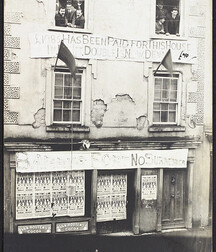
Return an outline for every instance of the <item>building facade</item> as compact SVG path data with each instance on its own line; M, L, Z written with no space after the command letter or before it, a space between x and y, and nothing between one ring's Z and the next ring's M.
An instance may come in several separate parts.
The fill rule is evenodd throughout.
M25 0L21 6L13 0L5 1L4 14L4 214L4 229L6 233L69 233L78 234L111 233L131 230L135 234L184 227L206 226L211 223L212 175L212 124L211 33L211 2L202 0L177 0L173 1L145 0L75 0L71 1L49 0ZM75 77L71 75L68 65L56 57L62 40L75 59L76 65ZM166 64L159 65L169 49L171 53L173 72L168 72ZM68 55L68 61L72 60Z

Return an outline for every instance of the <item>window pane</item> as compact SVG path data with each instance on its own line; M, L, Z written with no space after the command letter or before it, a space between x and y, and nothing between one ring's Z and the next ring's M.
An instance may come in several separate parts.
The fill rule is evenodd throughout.
M64 110L63 113L63 121L71 121L71 111L69 110Z
M75 80L74 86L79 86L80 88L81 84L81 75L77 75L76 78L76 82Z
M54 101L54 108L62 108L62 102L60 101Z
M161 91L155 91L154 96L154 100L159 101L161 100Z
M163 89L169 89L170 87L170 80L168 79L163 79Z
M63 88L58 86L55 86L55 96L53 97L58 98L63 98Z
M62 121L62 111L60 110L54 110L54 121Z
M67 74L64 76L65 78L64 86L72 86L72 79L71 75Z
M66 108L71 108L71 102L66 101L64 102L63 103L63 107Z
M160 122L160 112L154 112L153 115L153 122Z
M171 91L170 94L170 101L177 101L177 91Z
M169 110L174 110L175 112L176 108L176 104L169 104Z
M158 103L154 103L153 106L154 112L156 110L160 110L160 104Z
M160 90L161 88L162 79L158 78L156 78L155 81L155 89Z
M175 122L176 120L176 112L169 112L169 122Z
M80 121L80 111L79 110L75 110L74 112L73 110L72 119L74 121Z
M168 100L168 96L169 92L167 91L162 91L162 100Z
M177 79L172 79L171 86L171 90L177 90Z
M81 99L81 88L73 88L73 99Z
M80 109L80 102L73 102L73 108L76 109Z
M161 122L167 122L168 120L168 112L162 111L161 114Z
M63 84L63 74L60 74L56 73L55 76L55 85L57 85L62 86Z
M71 99L72 97L72 88L70 87L65 87L64 90L64 98L67 99Z
M168 109L168 104L161 104L161 110L163 110L167 111Z

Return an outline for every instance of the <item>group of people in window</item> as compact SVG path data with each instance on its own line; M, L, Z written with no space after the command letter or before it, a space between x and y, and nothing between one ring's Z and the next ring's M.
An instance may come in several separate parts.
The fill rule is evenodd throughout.
M72 4L72 0L71 2L70 0L66 2L66 5L59 5L58 9L58 13L55 16L55 25L57 26L66 27L70 27L75 28L73 27L80 28L84 28L85 20L83 13L83 12L80 6L81 4L78 3L78 5L77 10Z
M156 10L156 19L155 30L156 34L160 34L173 35L179 36L179 28L180 18L177 7L172 7L168 9L164 4L163 0L159 0L157 1Z

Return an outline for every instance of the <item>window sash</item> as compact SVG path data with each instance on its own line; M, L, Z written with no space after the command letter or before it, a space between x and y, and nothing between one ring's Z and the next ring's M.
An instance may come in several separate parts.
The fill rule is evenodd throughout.
M82 98L83 94L82 90L83 90L82 86L83 78L83 70L79 70L76 75L77 79L75 82L72 78L68 79L68 76L72 76L67 72L59 71L54 73L53 98L52 105L52 113L53 123L67 124L68 123L81 123L82 119ZM59 79L60 76L61 82L58 81L57 86L56 83L56 77ZM58 96L56 96L56 91L60 92Z
M177 124L179 120L179 99L180 89L179 78L175 77L168 77L162 74L154 77L154 90L153 94L154 98L153 100L152 119L153 124ZM163 97L163 92L166 92L167 97ZM174 92L175 92L175 96L172 100L173 93Z

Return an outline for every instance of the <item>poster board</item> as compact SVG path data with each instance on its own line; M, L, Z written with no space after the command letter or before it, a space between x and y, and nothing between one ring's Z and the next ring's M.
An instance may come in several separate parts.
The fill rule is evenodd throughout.
M117 174L115 175L102 175L98 176L97 185L97 222L109 221L116 220L121 220L126 219L126 212L127 190L127 175L125 174Z
M57 172L35 173L16 173L16 219L28 219L58 216L84 216L85 212L85 171L67 171L62 172Z

